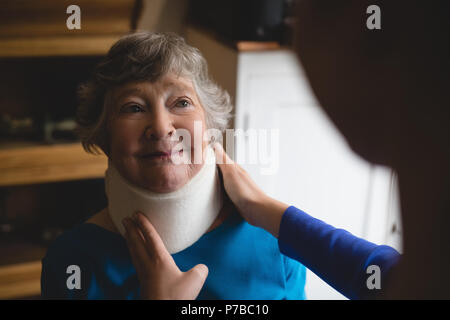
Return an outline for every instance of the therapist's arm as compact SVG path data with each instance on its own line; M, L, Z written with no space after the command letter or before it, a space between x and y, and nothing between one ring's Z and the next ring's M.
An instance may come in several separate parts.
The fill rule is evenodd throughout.
M290 205L283 215L281 220L278 240L280 251L284 254L299 261L342 294L351 299L362 299L382 297L387 287L387 283L394 266L398 263L400 255L396 250L388 246L375 244L357 237L342 229L338 229L310 216L306 213ZM375 266L379 268L380 274L379 289L375 288L369 289L367 282L374 284L370 278L374 271L368 266Z
M319 220L312 217L300 210L269 197L257 186L244 169L230 159L220 144L215 144L216 159L222 173L224 185L228 195L235 205L242 216L252 225L263 228L278 238L280 250L283 254L299 261L342 294L351 299L373 298L381 295L386 287L388 278L393 268L397 263L400 256L398 252L389 246L379 246L357 237L344 230L335 228ZM368 290L367 281L371 275L367 268L372 265L379 267L381 279L381 289Z

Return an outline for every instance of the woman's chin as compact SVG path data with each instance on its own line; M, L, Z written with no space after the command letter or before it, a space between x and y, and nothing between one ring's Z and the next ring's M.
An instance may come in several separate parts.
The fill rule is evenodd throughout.
M189 180L188 172L184 169L179 166L164 166L166 167L152 170L151 168L148 172L143 172L143 173L140 179L142 181L141 186L146 189L152 192L159 193L167 193L172 192L177 190L187 183Z

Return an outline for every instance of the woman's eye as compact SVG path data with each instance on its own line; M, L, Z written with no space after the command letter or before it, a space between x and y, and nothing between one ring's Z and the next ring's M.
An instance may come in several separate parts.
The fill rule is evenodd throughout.
M135 105L131 105L125 106L122 110L124 111L122 112L131 113L143 112L144 110L143 108L138 105L133 104Z
M183 108L189 107L191 105L189 101L184 99L183 100L179 100L177 103L177 106Z

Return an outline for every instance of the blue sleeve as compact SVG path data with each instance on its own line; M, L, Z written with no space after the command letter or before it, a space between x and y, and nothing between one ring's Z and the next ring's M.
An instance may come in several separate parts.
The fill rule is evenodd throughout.
M287 256L300 262L316 274L331 286L350 299L361 299L374 298L382 294L390 273L399 260L400 254L393 248L383 245L377 245L355 236L344 230L335 228L290 205L283 215L280 226L278 242L280 251ZM377 265L380 269L381 289L375 289L369 290L367 286L367 279L372 275L366 271L369 265Z

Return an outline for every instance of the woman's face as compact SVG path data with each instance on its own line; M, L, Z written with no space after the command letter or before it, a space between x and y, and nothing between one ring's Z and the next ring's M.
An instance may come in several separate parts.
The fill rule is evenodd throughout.
M198 147L194 143L194 123L201 124L201 131L197 129L196 139L200 131L202 138L206 129L205 116L203 108L200 103L192 82L188 79L170 73L153 82L145 81L127 83L108 92L106 99L111 111L108 126L110 149L110 159L118 170L127 180L136 185L154 192L165 193L177 190L189 181L201 168L203 161L201 157L207 142L202 139ZM187 130L191 138L189 150L181 150L182 146L181 140L178 135L181 129ZM188 163L177 162L171 155L182 157L188 155L190 150L193 159ZM182 141L186 148L187 141Z

